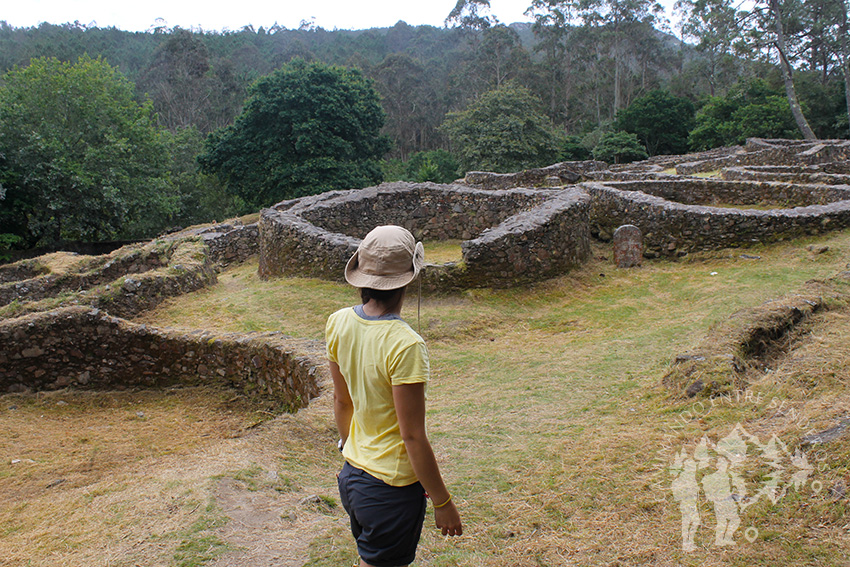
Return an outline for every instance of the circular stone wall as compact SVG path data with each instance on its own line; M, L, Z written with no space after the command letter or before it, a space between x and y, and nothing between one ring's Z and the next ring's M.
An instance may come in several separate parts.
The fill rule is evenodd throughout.
M463 262L438 265L428 264L423 272L423 285L428 289L446 290L473 287L506 287L560 275L583 262L589 255L588 195L578 189L550 190L518 189L488 191L453 185L389 183L367 189L331 192L286 202L262 212L259 225L260 239L259 274L265 278L283 275L301 275L341 281L345 264L356 249L362 237L377 225L394 224L406 227L420 240L462 239Z
M616 228L624 224L639 226L644 235L645 255L652 257L685 255L690 252L749 245L826 232L850 227L850 186L791 185L786 183L754 182L737 182L693 179L689 180L651 181L611 183L585 183L580 186L591 195L591 232L606 241ZM778 208L762 210L745 207L759 204Z

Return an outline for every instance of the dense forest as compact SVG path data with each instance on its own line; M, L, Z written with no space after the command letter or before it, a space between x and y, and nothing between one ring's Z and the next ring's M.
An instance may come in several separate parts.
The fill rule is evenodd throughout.
M646 0L531 0L528 12L534 23L504 25L489 14L489 0L459 0L443 28L398 24L383 29L328 31L304 21L299 29L277 27L221 32L159 27L143 34L72 24L19 28L0 24L0 250L71 240L149 236L170 226L213 220L306 193L395 179L447 182L474 168L505 171L568 159L595 158L613 162L741 143L747 136L845 138L850 134L850 51L846 0L759 0L746 12L723 0L678 0L679 27L671 31L658 5ZM269 117L284 114L301 123L269 130ZM269 136L290 137L294 143L268 149ZM324 101L309 117L302 110L310 99ZM330 86L317 95L315 80ZM333 107L334 118L320 117Z

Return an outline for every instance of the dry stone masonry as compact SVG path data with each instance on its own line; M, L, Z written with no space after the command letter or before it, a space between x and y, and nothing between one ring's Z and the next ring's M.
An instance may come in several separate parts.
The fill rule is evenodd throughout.
M318 360L322 351L319 345L291 339L275 332L248 336L234 334L218 335L202 331L187 334L148 327L110 316L101 310L79 306L59 309L0 322L0 391L21 392L69 387L104 389L182 385L224 385L237 388L250 395L272 400L290 410L298 409L318 394Z
M392 183L356 191L335 192L282 203L261 213L259 273L265 278L283 275L305 275L341 281L345 264L365 234L377 225L396 224L409 229L419 239L433 240L462 239L463 262L440 265L426 265L422 278L427 289L444 290L472 287L503 287L559 275L582 263L589 254L588 196L575 188L554 190L527 189L483 190L459 186L442 186L433 184Z
M850 140L811 141L750 139L745 145L680 156L658 156L638 163L609 166L600 162L567 162L511 174L471 172L453 185L392 183L366 189L334 192L282 202L262 212L256 225L234 221L189 229L144 245L125 247L109 255L89 258L61 274L54 274L38 258L0 267L0 391L20 391L69 387L129 387L190 383L224 383L277 400L285 407L298 408L316 394L321 352L277 335L213 335L202 331L183 333L154 329L119 319L140 313L167 298L214 284L218 267L259 253L259 276L303 275L341 281L344 265L366 233L381 223L405 226L420 240L461 240L463 261L426 265L422 277L425 289L445 291L477 287L504 287L521 285L566 273L590 257L590 237L615 241L615 261L622 267L640 265L641 253L646 257L677 257L696 251L742 246L850 227Z
M752 245L832 231L850 226L850 187L836 186L793 185L768 182L730 182L714 180L691 179L686 180L597 183L585 183L580 186L591 195L591 232L603 240L611 239L614 229L624 224L634 224L644 233L645 256L682 256L691 252ZM748 209L759 204L779 207L767 210Z
M246 225L236 220L229 223L219 223L185 230L168 238L184 238L192 236L197 236L207 245L209 257L212 262L222 266L232 263L239 263L244 261L249 257L257 254L259 245L258 232L258 224L254 223Z
M257 226L234 222L192 229L141 245L128 246L107 255L79 259L63 274L53 274L38 258L0 267L0 300L7 305L0 307L0 392L22 392L69 387L104 389L209 384L229 386L276 403L281 408L295 411L317 395L323 352L319 345L273 333L243 335L235 334L216 335L201 330L190 333L161 330L123 320L155 306L165 298L190 292L215 283L217 266L243 260L257 251Z
M165 299L202 288L216 282L216 268L209 258L205 244L196 237L175 240L155 240L143 246L131 245L104 256L94 257L81 263L79 267L61 275L46 274L20 281L0 285L0 319L72 305L89 305L106 310L112 315L129 317L156 306Z

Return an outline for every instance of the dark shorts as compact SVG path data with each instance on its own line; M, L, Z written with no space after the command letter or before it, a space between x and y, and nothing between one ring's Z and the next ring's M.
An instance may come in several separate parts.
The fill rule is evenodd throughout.
M353 466L346 462L339 476L338 483L342 504L350 518L352 533L356 540L360 557L366 562L376 567L395 567L411 563L415 558L415 553L420 537L426 509L425 491L419 482L403 487L391 486L366 472Z

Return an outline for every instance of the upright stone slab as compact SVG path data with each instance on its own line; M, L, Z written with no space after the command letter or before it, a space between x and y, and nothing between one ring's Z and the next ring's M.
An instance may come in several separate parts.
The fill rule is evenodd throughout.
M615 231L613 236L614 246L614 260L618 268L627 268L641 265L643 253L643 243L642 234L639 228L633 225L622 225Z

